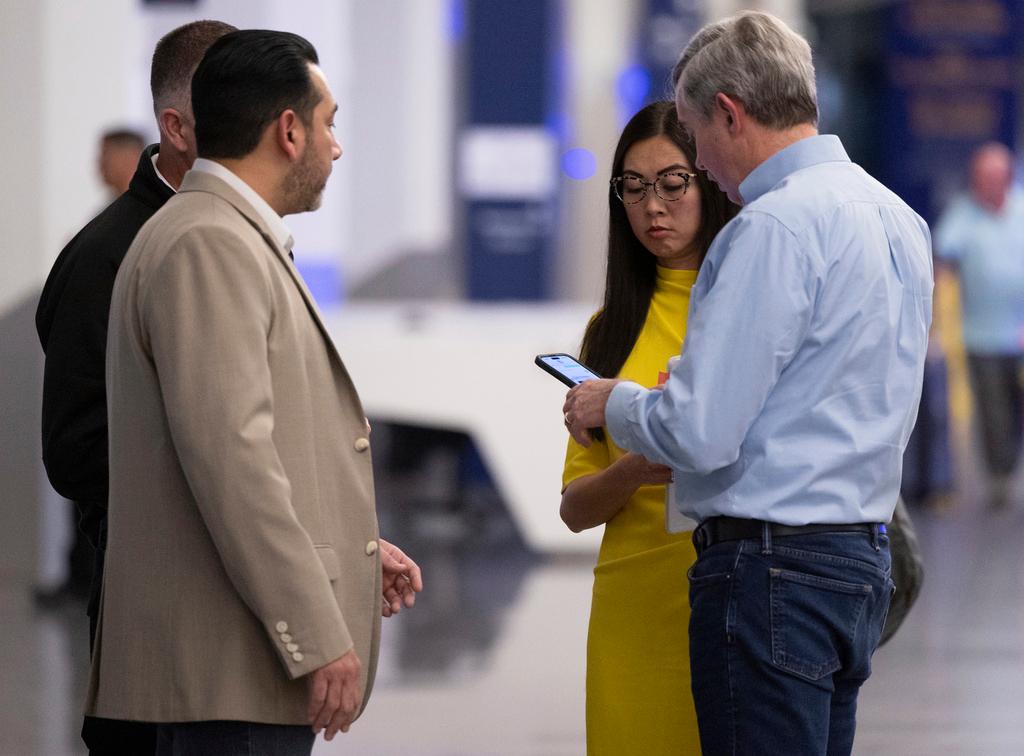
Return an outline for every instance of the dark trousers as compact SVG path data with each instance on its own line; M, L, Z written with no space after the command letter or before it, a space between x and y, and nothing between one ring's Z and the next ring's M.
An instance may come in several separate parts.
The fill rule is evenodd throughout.
M144 722L135 722L86 716L84 720L81 736L88 749L90 756L150 756L156 752L157 738L157 728L155 724Z
M851 754L858 689L870 675L872 654L876 649L893 590L887 535L850 532L813 534L718 542L701 551L690 571L690 645L692 685L703 756L778 754L789 756Z
M311 726L276 725L234 721L204 721L198 722L158 724L157 756L309 756L316 738Z
M155 724L85 716L81 736L91 756L149 756L156 753L157 739L157 729ZM94 646L102 584L106 543L106 518L97 522L93 540L95 561L87 611L90 629L90 655Z
M1024 398L1020 382L1021 354L998 355L968 353L968 363L975 402L982 438L985 461L989 473L994 476L1010 476L1015 469L1021 449L1022 433L1024 426Z
M901 493L907 503L925 503L933 496L951 493L954 487L949 421L948 374L945 357L928 357L925 363L923 377L922 394L915 426L904 453Z

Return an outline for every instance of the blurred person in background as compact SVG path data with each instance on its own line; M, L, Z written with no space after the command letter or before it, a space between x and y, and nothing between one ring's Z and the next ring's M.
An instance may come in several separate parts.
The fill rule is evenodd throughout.
M247 29L230 33L213 43L192 77L192 99L198 157L176 194L141 229L119 268L111 303L107 362L110 474L108 551L86 708L89 715L158 722L158 754L242 753L309 754L319 731L329 740L347 729L365 706L375 674L382 618L412 605L422 585L419 568L398 549L379 538L367 422L358 395L291 256L293 240L282 216L316 210L340 148L334 136L336 104L311 43L295 34Z
M666 486L672 471L637 454L623 451L606 437L586 448L569 438L563 481L561 517L573 532L602 525L606 526L595 572L587 651L587 751L593 755L698 753L697 723L691 695L686 628L689 616L685 570L695 558L690 532L670 533L666 530ZM657 102L643 108L627 123L615 151L609 195L609 234L605 302L588 326L581 347L581 360L601 375L614 376L649 386L657 385L670 357L678 355L685 335L690 293L703 257L715 236L737 209L696 165L695 148L680 126L673 102Z
M1013 185L1013 155L1005 145L987 142L974 152L969 166L969 192L955 200L938 221L935 234L936 257L960 279L963 339L982 441L983 456L988 475L990 503L998 508L1008 503L1010 483L1020 458L1024 407L1020 373L1024 354L1024 191Z
M590 380L570 390L563 411L574 438L589 445L588 428L606 426L617 446L671 467L680 510L700 523L694 532L697 560L689 570L691 678L704 756L765 753L849 755L853 748L858 692L868 677L894 587L887 531L898 498L901 460L918 405L931 314L932 268L928 226L904 202L851 162L837 137L817 132L817 97L811 51L808 42L772 15L751 10L706 26L693 37L674 70L678 116L697 144L697 164L743 208L712 242L693 288L685 346L662 391L615 379Z
M142 225L173 195L196 156L190 89L191 76L209 45L235 27L216 21L194 21L170 32L156 45L150 69L153 104L160 132L160 142L134 154L134 174L126 191L89 223L67 245L57 259L44 286L36 314L36 326L45 355L42 418L43 461L53 489L74 502L79 518L78 539L84 536L95 551L95 560L88 570L92 577L87 611L90 623L90 649L94 641L105 554L108 486L108 441L105 364L109 309L115 277L122 260ZM82 734L91 754L154 753L156 727L141 723L86 717Z
M110 199L115 199L128 190L131 181L136 172L140 155L146 146L144 137L136 131L125 129L116 129L104 132L101 138L98 166L101 179L110 192Z
M55 609L69 604L88 600L96 556L94 547L83 531L77 527L77 509L73 502L68 509L72 525L72 538L66 561L66 574L62 583L51 587L38 587L33 594L36 606L42 609ZM126 192L139 163L140 155L145 146L144 138L134 131L121 129L107 131L102 134L97 165L101 181L108 190L104 200L104 206ZM99 370L102 374L102 361Z

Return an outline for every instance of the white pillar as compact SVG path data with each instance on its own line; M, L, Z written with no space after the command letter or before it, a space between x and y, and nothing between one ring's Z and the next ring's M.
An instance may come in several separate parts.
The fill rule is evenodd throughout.
M570 63L566 85L569 116L573 127L566 149L585 148L596 157L596 172L591 178L581 181L563 178L561 187L563 231L559 244L556 293L562 298L599 303L604 287L608 221L607 197L609 173L614 150L622 125L619 121L617 87L620 73L631 60L631 45L637 31L637 0L564 0L566 44Z
M353 3L350 35L347 41L352 56L351 77L347 100L341 105L350 111L346 131L340 135L347 154L341 167L347 183L354 188L350 202L355 219L342 258L349 284L356 284L407 253L449 252L452 220L453 184L452 136L455 103L454 64L455 40L451 38L448 0L377 0Z

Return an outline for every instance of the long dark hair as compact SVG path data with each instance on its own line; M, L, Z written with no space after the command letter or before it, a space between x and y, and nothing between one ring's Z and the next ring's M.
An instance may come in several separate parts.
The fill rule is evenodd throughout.
M624 206L609 185L609 226L607 272L603 306L587 327L581 346L581 360L603 377L613 377L618 374L629 355L643 326L655 287L657 275L657 258L646 249L632 231ZM694 143L680 125L672 101L659 101L646 106L634 115L622 132L614 154L611 176L622 175L626 153L635 143L662 135L673 142L687 158L694 170L701 198L701 221L697 238L702 260L718 231L734 216L738 209L696 166L696 151Z

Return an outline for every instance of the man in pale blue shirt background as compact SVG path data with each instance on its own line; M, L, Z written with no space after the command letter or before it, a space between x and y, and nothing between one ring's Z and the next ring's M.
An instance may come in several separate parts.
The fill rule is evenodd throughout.
M891 518L899 490L902 454L916 417L931 314L932 275L929 228L906 204L850 161L837 137L817 135L817 102L810 48L804 39L767 13L747 12L705 27L691 41L674 71L679 119L696 137L699 164L744 210L720 233L709 251L692 293L688 333L681 357L661 392L614 380L589 381L569 392L564 409L566 424L576 439L589 444L588 428L606 425L617 445L673 468L680 511L702 523L693 534L699 557L690 570L690 640L692 684L704 754L840 754L852 751L857 693L867 677L893 589L885 523Z
M956 198L938 222L935 236L936 256L954 270L960 280L963 334L988 474L991 504L999 507L1007 502L1010 481L1020 457L1024 417L1024 399L1019 374L1024 353L1024 191L1012 185L1013 156L1008 148L996 142L982 145L971 158L969 194Z

